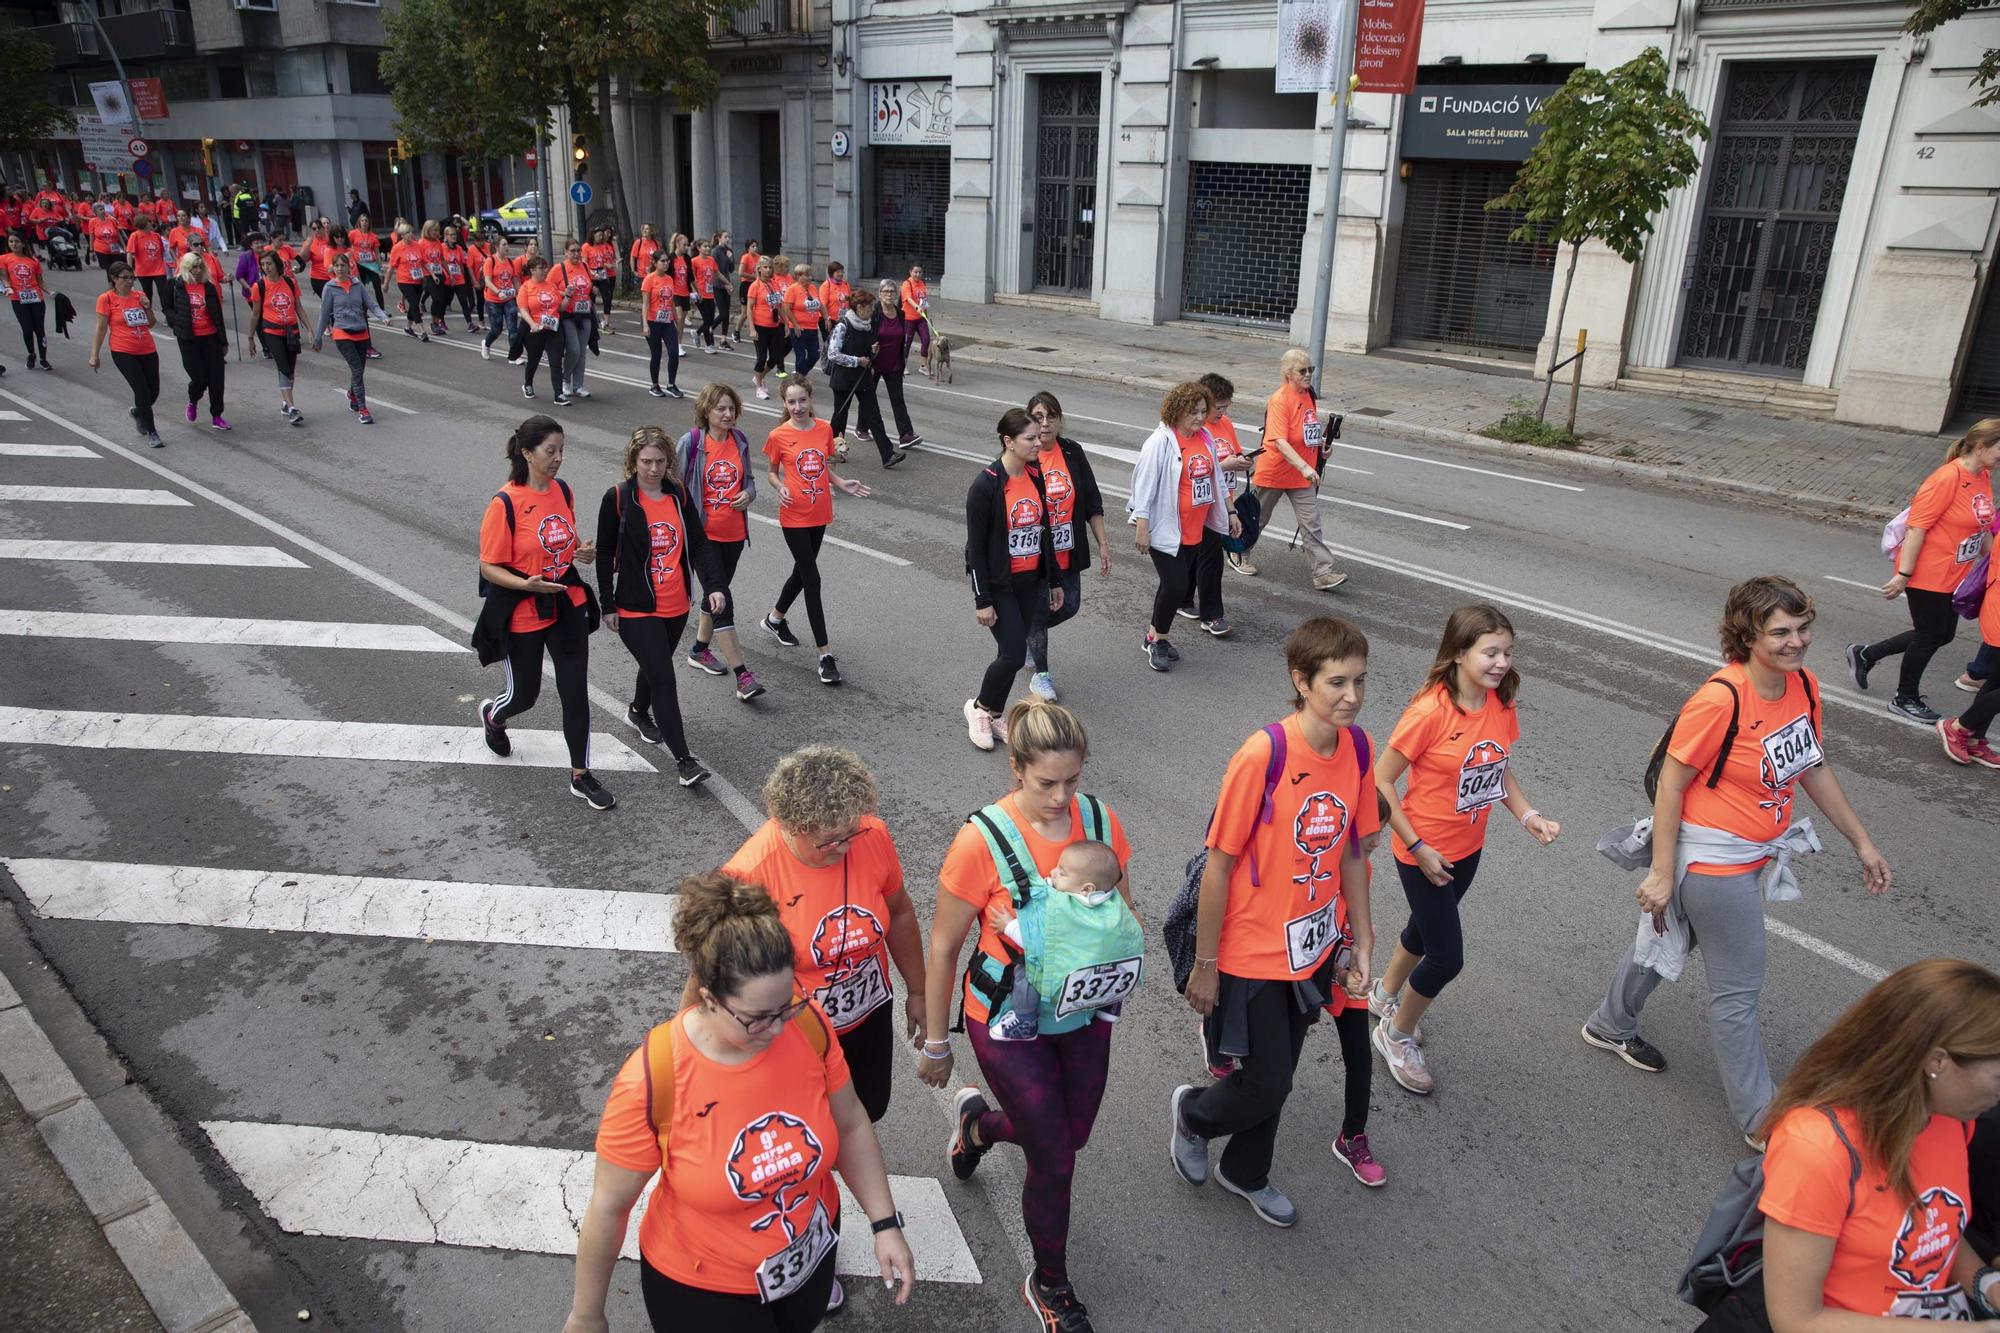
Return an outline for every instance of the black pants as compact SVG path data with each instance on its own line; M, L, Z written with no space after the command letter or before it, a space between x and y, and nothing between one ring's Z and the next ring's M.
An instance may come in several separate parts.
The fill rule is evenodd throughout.
M793 568L782 587L775 608L782 618L795 600L803 591L814 646L823 648L829 641L821 595L821 578L817 565L817 556L826 532L826 526L788 527L780 529L793 559Z
M687 614L668 617L621 614L617 618L618 635L639 666L631 706L641 717L651 715L676 760L690 756L678 699L674 656L688 620Z
M27 357L30 361L47 358L47 341L45 329L45 301L21 302L17 300L11 303L25 343Z
M836 1252L829 1252L819 1267L798 1289L775 1303L765 1304L755 1295L714 1292L681 1284L642 1261L641 1288L653 1333L809 1333L823 1322L835 1275ZM774 1249L783 1242L782 1229L772 1228Z
M836 443L843 439L849 407L857 410L859 429L873 440L884 464L891 458L895 447L889 439L874 390L875 378L874 374L839 371L829 381L836 403L830 426Z
M452 289L439 279L433 279L426 285L430 311L433 321L441 323L444 319L452 300Z
M567 596L559 596L558 625L530 632L512 631L509 636L509 653L504 662L505 688L493 702L493 717L502 722L533 707L540 695L544 650L553 662L562 715L562 726L573 770L588 771L589 762L588 639L579 629L572 637L576 648L566 653L561 647L565 637L558 632L563 615L583 616L583 609L568 604Z
M1952 606L1952 593L1909 589L1904 592L1913 629L1865 647L1864 658L1871 666L1885 658L1901 654L1897 698L1914 698L1920 695L1922 676L1932 657L1954 639L1958 617Z
M598 301L598 309L607 317L612 311L612 302L616 284L615 278L606 278L602 279L593 279L592 285Z
M916 436L904 397L904 371L878 371L878 376L887 396L900 441L908 442Z
M353 396L358 406L365 408L365 372L372 339L334 339L334 345L349 368L350 380L349 393Z
M1321 1011L1317 1008L1301 1011L1290 982L1268 981L1259 984L1236 979L1233 984L1258 986L1247 1002L1249 1052L1228 1077L1208 1087L1189 1103L1185 1116L1187 1130L1204 1138L1229 1138L1217 1167L1236 1186L1252 1192L1267 1185L1280 1117L1290 1091L1306 1033ZM1221 1006L1208 1019L1208 1042L1215 1048Z
M309 279L313 291L316 297L323 297L324 290L329 280L315 277Z
M163 295L170 279L165 275L150 276L136 277L135 281L157 312L163 308Z
M1224 614L1222 593L1224 558L1222 542L1217 534L1205 529L1189 593L1183 597L1182 606L1196 605L1198 620L1209 621L1221 618Z
M665 352L668 368L668 385L676 385L680 355L678 330L670 323L649 320L645 326L649 355L650 376L653 387L659 387L659 373L663 348Z
M1977 737L1985 737L1996 715L2000 715L2000 672L1992 672L1984 678L1979 692L1960 718L1960 725ZM1988 596L2000 595L1989 588Z
M776 326L754 326L756 358L753 370L761 375L772 369L782 369L786 347L784 329Z
M1366 1132L1372 1092L1372 1066L1373 1054L1370 1042L1369 1013L1363 1004L1352 1004L1333 1018L1344 1065L1344 1110L1339 1135L1346 1139Z
M563 338L559 328L554 330L531 328L523 335L526 357L524 369L524 386L533 388L536 373L545 351L549 361L552 391L556 396L565 392Z
M1148 548L1159 579L1153 606L1151 624L1154 634L1166 635L1171 632L1176 611L1188 601L1191 589L1195 588L1197 571L1205 538L1212 536L1205 529L1193 545L1184 541L1175 554L1169 555L1155 548ZM1202 619L1213 619L1220 615L1218 589L1213 595L1217 605L1202 607Z
M892 997L858 1024L839 1035L842 1052L847 1062L856 1094L872 1122L878 1122L886 1112L890 1099L895 1057L895 1003Z
M292 350L289 332L273 332L260 328L258 335L258 340L266 355L273 363L277 373L281 390L293 388L296 373L297 357Z
M205 392L208 397L211 416L221 416L224 410L225 356L228 344L226 336L218 332L210 335L193 335L180 339L178 344L184 369L188 377L187 401L192 404L199 402Z
M469 323L474 322L476 305L475 289L469 284L462 283L445 288L447 293L457 304L461 317Z
M160 393L161 379L157 352L138 354L114 351L111 355L115 366L131 387L133 394L133 413L137 429L143 434L155 433L153 407Z
M990 629L997 647L996 657L985 669L977 698L978 704L991 714L1004 714L1013 682L1026 661L1030 636L1039 628L1045 627L1048 613L1048 585L1039 576L1016 574L1009 587L995 590L992 603L997 619Z
M1407 982L1417 994L1433 1001L1463 967L1463 940L1458 904L1469 890L1477 872L1482 852L1476 851L1455 861L1450 885L1436 886L1415 866L1396 860L1395 865L1411 912L1399 939L1403 948L1420 959Z
M361 267L356 271L359 279L366 282L371 289L378 307L382 305L384 300L384 289L379 269Z
M716 301L705 298L698 302L698 307L701 318L701 323L697 333L698 340L710 347L716 346L713 330L717 322Z
M426 289L423 283L398 282L398 287L404 301L406 324L414 325L422 319L424 313Z
M748 541L742 540L727 541L710 537L709 546L716 558L721 574L721 586L717 588L706 588L705 592L711 593L719 591L725 596L722 610L711 613L711 634L735 629L735 607L730 585ZM696 639L694 647L706 647L709 640Z
M731 316L731 297L725 287L717 287L713 298L716 314L716 325L725 337L729 337Z

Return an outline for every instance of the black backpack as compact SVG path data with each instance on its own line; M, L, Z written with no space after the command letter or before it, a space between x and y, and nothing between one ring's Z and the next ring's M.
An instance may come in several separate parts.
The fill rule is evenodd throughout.
M1740 716L1740 696L1735 686L1718 672L1703 684L1718 683L1728 690L1731 701L1730 718L1712 767L1705 780L1705 785L1713 790L1718 784L1729 754L1738 736ZM1678 721L1678 716L1666 729L1653 749L1643 774L1643 786L1648 802L1655 800L1660 777ZM1810 677L1801 669L1799 677L1807 699L1809 715L1816 734L1819 726L1819 703Z

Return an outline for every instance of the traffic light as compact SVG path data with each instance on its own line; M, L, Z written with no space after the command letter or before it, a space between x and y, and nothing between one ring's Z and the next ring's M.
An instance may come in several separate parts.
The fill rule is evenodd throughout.
M573 161L573 175L578 179L583 179L587 174L590 152L585 135L578 134L573 137L572 157Z

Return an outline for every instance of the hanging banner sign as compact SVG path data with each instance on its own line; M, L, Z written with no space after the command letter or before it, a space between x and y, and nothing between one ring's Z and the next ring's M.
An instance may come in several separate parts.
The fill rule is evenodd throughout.
M953 86L949 79L869 82L868 143L872 146L947 146L952 142Z
M1359 78L1358 92L1408 93L1414 90L1424 12L1424 0L1360 0L1354 71Z
M1339 75L1337 54L1346 38L1344 32L1345 6L1343 0L1278 0L1276 93L1309 93L1334 91Z
M161 78L137 78L130 81L133 104L142 120L159 120L167 118L169 112Z

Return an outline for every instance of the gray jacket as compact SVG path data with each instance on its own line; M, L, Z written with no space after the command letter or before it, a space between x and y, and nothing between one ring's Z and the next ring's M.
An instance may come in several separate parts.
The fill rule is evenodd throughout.
M1135 469L1127 509L1128 522L1146 519L1150 547L1169 555L1176 554L1182 544L1199 539L1200 534L1185 535L1180 531L1179 500L1182 454L1175 432L1162 422L1143 443ZM1227 537L1231 514L1227 491L1217 472L1213 480L1211 502L1203 513L1204 527ZM1211 438L1211 457L1217 453Z
M705 430L691 429L676 443L676 468L689 493L700 503L702 494L702 477L705 470ZM742 489L753 505L756 497L756 466L748 439L742 430L733 428L731 433L743 462Z
M355 278L344 290L336 281L329 281L322 294L320 312L313 340L317 346L330 326L353 334L368 332L370 316L387 322L387 314L376 302L368 285Z

